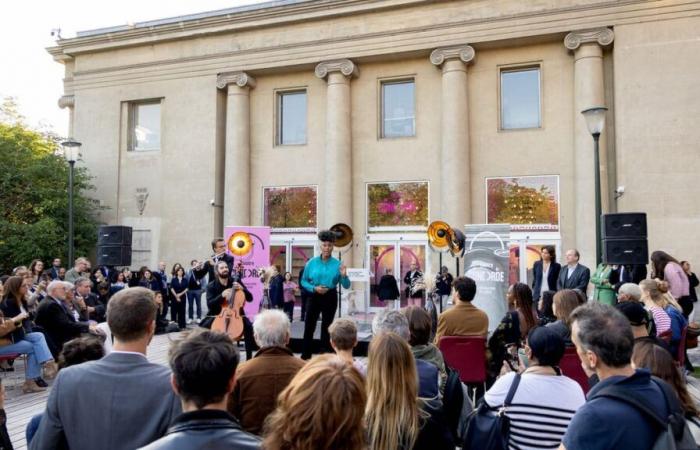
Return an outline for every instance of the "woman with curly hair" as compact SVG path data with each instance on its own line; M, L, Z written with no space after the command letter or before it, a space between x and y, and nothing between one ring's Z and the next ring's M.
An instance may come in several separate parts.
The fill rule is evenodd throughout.
M303 367L280 394L276 410L267 418L262 446L266 450L366 450L363 415L367 398L363 378L354 367L334 355L329 354L315 357Z

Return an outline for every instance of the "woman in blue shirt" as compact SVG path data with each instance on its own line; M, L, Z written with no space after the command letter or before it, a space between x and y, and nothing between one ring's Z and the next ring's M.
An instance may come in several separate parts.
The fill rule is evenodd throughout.
M311 294L307 306L302 355L302 359L309 359L312 354L313 337L319 316L322 318L321 333L321 351L331 352L328 328L332 322L338 306L337 301L338 295L337 286L339 282L344 289L349 289L351 284L346 272L346 267L337 259L331 256L336 236L332 231L327 230L319 232L318 236L320 241L320 255L309 260L306 264L303 271L303 277L300 281L303 288Z

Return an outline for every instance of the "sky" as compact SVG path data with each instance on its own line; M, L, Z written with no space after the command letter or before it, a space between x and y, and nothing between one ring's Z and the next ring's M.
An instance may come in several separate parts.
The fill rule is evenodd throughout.
M262 2L262 0L133 0L104 1L86 0L21 0L5 2L0 19L0 98L14 97L27 124L35 128L50 128L60 136L67 137L68 123L68 111L59 109L57 102L63 94L63 65L55 62L45 49L55 44L55 37L51 36L52 29L60 29L62 38L75 37L75 32L220 9Z

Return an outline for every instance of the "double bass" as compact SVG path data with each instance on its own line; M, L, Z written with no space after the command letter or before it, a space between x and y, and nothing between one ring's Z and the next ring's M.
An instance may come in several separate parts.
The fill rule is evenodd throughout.
M233 341L239 341L243 335L244 327L243 318L240 312L246 302L244 289L232 289L228 298L224 300L221 311L215 318L211 326L211 330L221 332L227 334Z

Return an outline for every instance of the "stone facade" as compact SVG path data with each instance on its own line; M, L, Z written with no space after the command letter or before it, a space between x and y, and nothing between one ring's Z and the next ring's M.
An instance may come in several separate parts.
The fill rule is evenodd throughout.
M698 155L700 100L697 78L700 68L700 2L673 0L659 2L572 0L541 2L473 0L318 0L274 2L255 7L84 33L60 41L48 52L66 68L65 93L58 104L71 109L71 133L83 143L84 160L96 178L97 196L109 208L101 218L105 223L130 225L148 233L141 237L150 251L150 264L160 259L185 262L209 254L209 240L229 224L263 225L263 186L318 185L318 223L322 228L341 221L352 225L359 241L351 255L353 266L362 266L366 258L367 218L366 182L429 181L430 220L441 219L455 225L486 222L486 177L553 174L559 176L560 232L556 239L561 249L578 246L587 265L594 265L593 142L580 111L600 104L609 107L606 129L601 138L602 211L647 211L650 249L661 248L682 259L700 263L700 241L694 238L700 222L700 159ZM539 66L541 75L541 127L520 130L499 129L499 73L504 67ZM380 132L380 82L405 77L415 79L415 136L384 140ZM307 136L305 145L276 146L276 92L297 87L307 91ZM161 99L161 150L149 152L128 152L129 101ZM614 190L624 184L625 194L617 199Z

